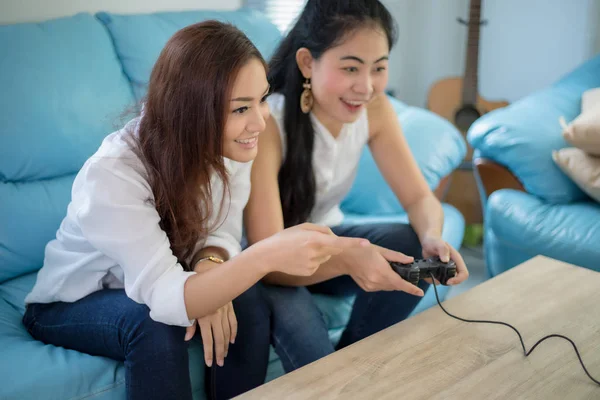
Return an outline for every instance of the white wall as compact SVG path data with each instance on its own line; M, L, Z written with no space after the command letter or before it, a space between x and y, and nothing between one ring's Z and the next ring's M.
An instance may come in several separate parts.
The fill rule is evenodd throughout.
M488 22L487 26L482 27L480 45L479 81L481 95L489 100L504 99L512 102L534 91L545 87L600 51L600 0L484 0L482 15ZM468 18L469 0L383 0L397 20L400 34L398 45L392 52L390 86L399 98L412 105L425 106L428 90L435 81L450 76L462 76L466 49L467 28L455 21L457 17Z
M595 29L599 20L592 10L597 0L492 0L487 2L485 11L491 23L482 30L481 74L482 80L481 91L493 97L504 98L512 101L532 91L546 86L570 71L595 54Z
M397 44L392 52L390 60L390 88L394 89L396 96L409 104L421 106L425 104L426 93L428 89L435 80L448 76L460 75L463 63L466 35L456 21L456 16L464 16L467 11L468 0L383 0L397 21L399 35Z
M72 15L79 12L87 12L108 11L118 13L135 13L161 11L174 11L196 9L209 9L230 10L239 8L243 0L0 0L0 24L24 22L34 22L64 16Z

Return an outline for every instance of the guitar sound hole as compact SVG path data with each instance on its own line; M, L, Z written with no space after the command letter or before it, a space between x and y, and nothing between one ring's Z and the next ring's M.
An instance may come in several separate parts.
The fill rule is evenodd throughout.
M455 124L461 131L466 132L470 127L481 115L475 107L471 105L465 105L458 110L455 115Z

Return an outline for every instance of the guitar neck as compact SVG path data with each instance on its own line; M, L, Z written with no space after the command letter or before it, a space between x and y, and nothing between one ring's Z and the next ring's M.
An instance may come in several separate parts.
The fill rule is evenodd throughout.
M463 104L475 104L477 98L478 88L478 72L479 44L482 0L470 0L470 10L468 24L468 34L465 67L465 73L463 81L463 89L462 98Z

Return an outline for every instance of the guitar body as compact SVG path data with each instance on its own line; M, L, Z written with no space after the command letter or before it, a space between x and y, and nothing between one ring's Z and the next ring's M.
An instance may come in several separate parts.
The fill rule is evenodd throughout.
M428 95L427 105L429 110L443 117L452 123L465 135L472 123L484 114L490 111L507 106L509 103L505 101L489 101L477 95L475 105L462 105L463 81L461 77L443 79L437 82L432 86ZM483 219L480 196L472 169L468 168L460 168L452 173L447 191L443 200L457 208L463 214L467 225L482 223ZM473 150L469 145L465 161L471 161Z
M459 77L455 77L437 81L431 88L428 95L427 104L428 109L451 122L465 135L468 129L474 121L482 115L493 110L507 106L509 103L505 101L489 101L477 95L475 105L462 105L463 82L463 78Z

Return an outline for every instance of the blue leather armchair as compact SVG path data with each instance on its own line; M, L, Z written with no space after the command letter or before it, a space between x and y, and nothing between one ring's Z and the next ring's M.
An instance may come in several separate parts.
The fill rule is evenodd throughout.
M596 56L548 87L524 98L505 108L496 110L480 118L469 130L467 139L475 150L474 159L477 169L478 184L485 210L484 223L484 240L486 264L489 273L492 277L536 255L540 254L577 265L600 271L600 205L588 197L554 164L551 151L570 146L563 139L559 119L562 115L568 123L581 113L581 95L586 90L600 86L600 56Z

